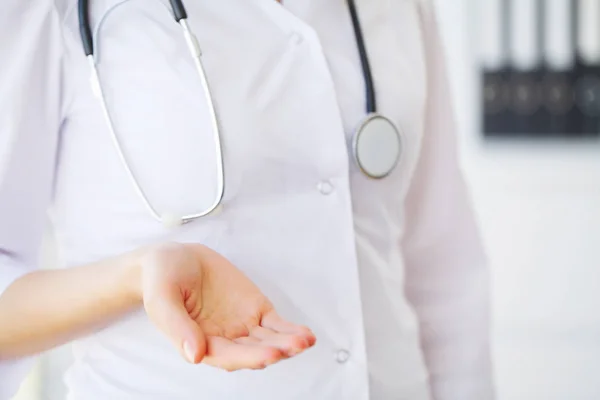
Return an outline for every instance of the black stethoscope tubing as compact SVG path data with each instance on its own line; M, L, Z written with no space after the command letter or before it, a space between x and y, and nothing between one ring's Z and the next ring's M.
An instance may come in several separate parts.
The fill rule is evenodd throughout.
M367 114L377 113L376 96L375 89L368 55L357 10L356 5L354 0L347 0L351 17L354 32L359 54L363 75L365 85L366 97L366 106Z

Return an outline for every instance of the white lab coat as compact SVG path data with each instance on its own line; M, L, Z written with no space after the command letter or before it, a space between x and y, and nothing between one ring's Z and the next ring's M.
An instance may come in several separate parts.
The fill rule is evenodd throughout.
M364 83L347 6L343 0L289 0L283 7L272 0L186 1L190 23L199 39L222 127L226 186L222 212L173 230L153 221L136 194L110 140L100 105L89 86L89 67L81 50L74 0L3 0L0 30L0 292L20 276L36 268L46 212L49 206L66 267L87 263L157 241L201 242L224 254L261 287L285 317L313 328L319 341L314 349L263 371L228 373L202 365L188 365L140 311L72 345L76 361L66 375L70 399L174 399L487 400L492 398L488 342L488 272L457 158L457 140L439 35L430 1L364 0L357 1L381 111L405 130L403 158L399 167L388 179L377 181L363 177L347 154L347 141L365 113ZM201 210L212 201L216 184L213 145L201 89L181 32L168 13L167 0L92 0L92 17L103 84L120 139L133 169L155 207L162 212L186 213ZM21 383L24 361L0 364L0 398L5 399Z

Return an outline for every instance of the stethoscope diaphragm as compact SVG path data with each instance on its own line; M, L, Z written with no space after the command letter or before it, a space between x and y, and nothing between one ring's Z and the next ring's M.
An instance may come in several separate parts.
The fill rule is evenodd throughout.
M381 115L375 113L369 115L358 128L353 138L352 147L352 152L356 163L360 170L367 176L374 179L382 179L389 175L399 163L403 149L402 136L400 131L392 121Z

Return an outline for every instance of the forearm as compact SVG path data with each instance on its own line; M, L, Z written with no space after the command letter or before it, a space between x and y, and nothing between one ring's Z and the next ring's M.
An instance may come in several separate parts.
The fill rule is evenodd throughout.
M37 271L24 276L13 283L0 297L0 360L28 356L59 346L108 324L113 320L140 306L142 301L139 294L138 259L137 254L130 254L79 267L60 270Z

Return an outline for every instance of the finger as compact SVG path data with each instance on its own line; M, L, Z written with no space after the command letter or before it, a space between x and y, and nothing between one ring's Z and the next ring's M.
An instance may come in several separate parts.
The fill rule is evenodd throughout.
M289 322L280 317L275 311L271 311L263 316L261 322L261 326L277 332L289 334L299 335L308 341L309 346L313 346L316 342L316 338L312 331L307 327Z
M239 343L220 337L211 336L207 338L207 353L203 360L203 363L229 371L245 369L261 369L282 359L284 356L278 349L271 347L259 345L255 343Z
M236 344L253 345L264 345L261 340L255 337L250 336L246 336L244 337L240 337L233 340L233 342L238 343Z
M199 326L189 315L184 305L180 295L172 293L156 296L151 300L145 300L145 305L147 313L153 322L173 343L181 353L183 357L191 363L196 364L200 362L206 353L206 341L205 336Z
M295 338L292 336L283 334L279 334L269 330L272 334L261 339L257 337L249 336L238 338L233 340L235 343L253 346L259 346L276 348L281 351L285 358L288 358L296 355L300 353L305 349L309 347L308 343L305 339L299 338ZM267 330L266 328L260 328ZM291 336L289 337L283 337L285 336Z
M275 347L279 349L289 357L293 356L298 354L310 346L309 341L304 336L297 334L290 334L277 332L270 329L258 326L252 329L250 333L250 336L260 340L263 344Z

